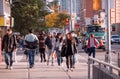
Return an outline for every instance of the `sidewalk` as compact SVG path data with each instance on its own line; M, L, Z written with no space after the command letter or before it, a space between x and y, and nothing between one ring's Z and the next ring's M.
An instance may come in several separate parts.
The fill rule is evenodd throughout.
M5 63L1 63L0 66L0 79L87 79L87 75L88 73L87 71L88 67L86 62L81 62L81 59L80 62L76 63L75 69L72 71L70 71L66 72L66 65L64 60L63 65L63 67L59 66L57 66L57 62L54 63L54 66L49 65L48 67L46 64L47 63L40 63L38 60L37 62L38 58L37 59L35 63L35 65L32 69L28 69L28 64L29 63L25 62L25 58L24 56L23 59L18 60L18 62L16 63L14 63L13 68L12 70L6 69L5 68ZM19 55L18 59L19 57L22 58L22 57L20 57ZM24 59L24 62L23 60ZM20 61L21 60L23 61Z

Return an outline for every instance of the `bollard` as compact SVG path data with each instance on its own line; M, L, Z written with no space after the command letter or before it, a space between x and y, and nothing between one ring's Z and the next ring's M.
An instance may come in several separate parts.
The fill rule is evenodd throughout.
M105 55L105 62L110 63L110 54L107 52Z
M91 62L90 64L91 61L92 60L88 59L88 79L90 79L90 70L91 72L90 67Z
M118 66L120 69L120 53L118 51ZM120 75L120 70L118 73L119 77Z

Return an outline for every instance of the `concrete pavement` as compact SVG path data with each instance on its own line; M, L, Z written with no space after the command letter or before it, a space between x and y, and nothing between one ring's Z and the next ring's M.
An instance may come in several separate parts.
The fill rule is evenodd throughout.
M63 63L63 68L62 66L58 66L56 61L55 59L54 66L49 65L48 67L46 63L43 63L39 62L39 56L36 56L35 65L32 69L28 69L28 63L25 56L23 55L17 55L17 61L18 62L14 63L13 68L12 70L6 69L5 68L5 64L3 61L0 65L0 79L87 79L88 69L87 63L82 59L83 58L79 56L81 55L76 56L78 57L78 62L77 62L74 70L72 71L68 71L67 73L66 68L65 59Z

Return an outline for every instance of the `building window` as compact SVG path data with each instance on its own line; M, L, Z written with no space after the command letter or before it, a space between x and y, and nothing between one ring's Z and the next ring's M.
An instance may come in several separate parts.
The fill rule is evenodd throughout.
M116 31L116 29L115 25L112 25L112 31Z

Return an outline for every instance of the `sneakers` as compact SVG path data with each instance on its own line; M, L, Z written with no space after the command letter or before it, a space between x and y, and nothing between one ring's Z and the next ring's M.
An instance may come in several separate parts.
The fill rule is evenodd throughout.
M73 69L71 68L69 69L68 67L66 71L68 72L69 70L73 72Z
M63 63L62 62L61 66L64 67Z
M14 69L12 68L14 67L10 66L10 70Z
M34 66L34 64L32 64L28 67L31 68L35 67Z
M70 69L73 73L73 69L71 68Z
M14 67L10 66L7 65L5 69L9 69L12 70L13 68Z

